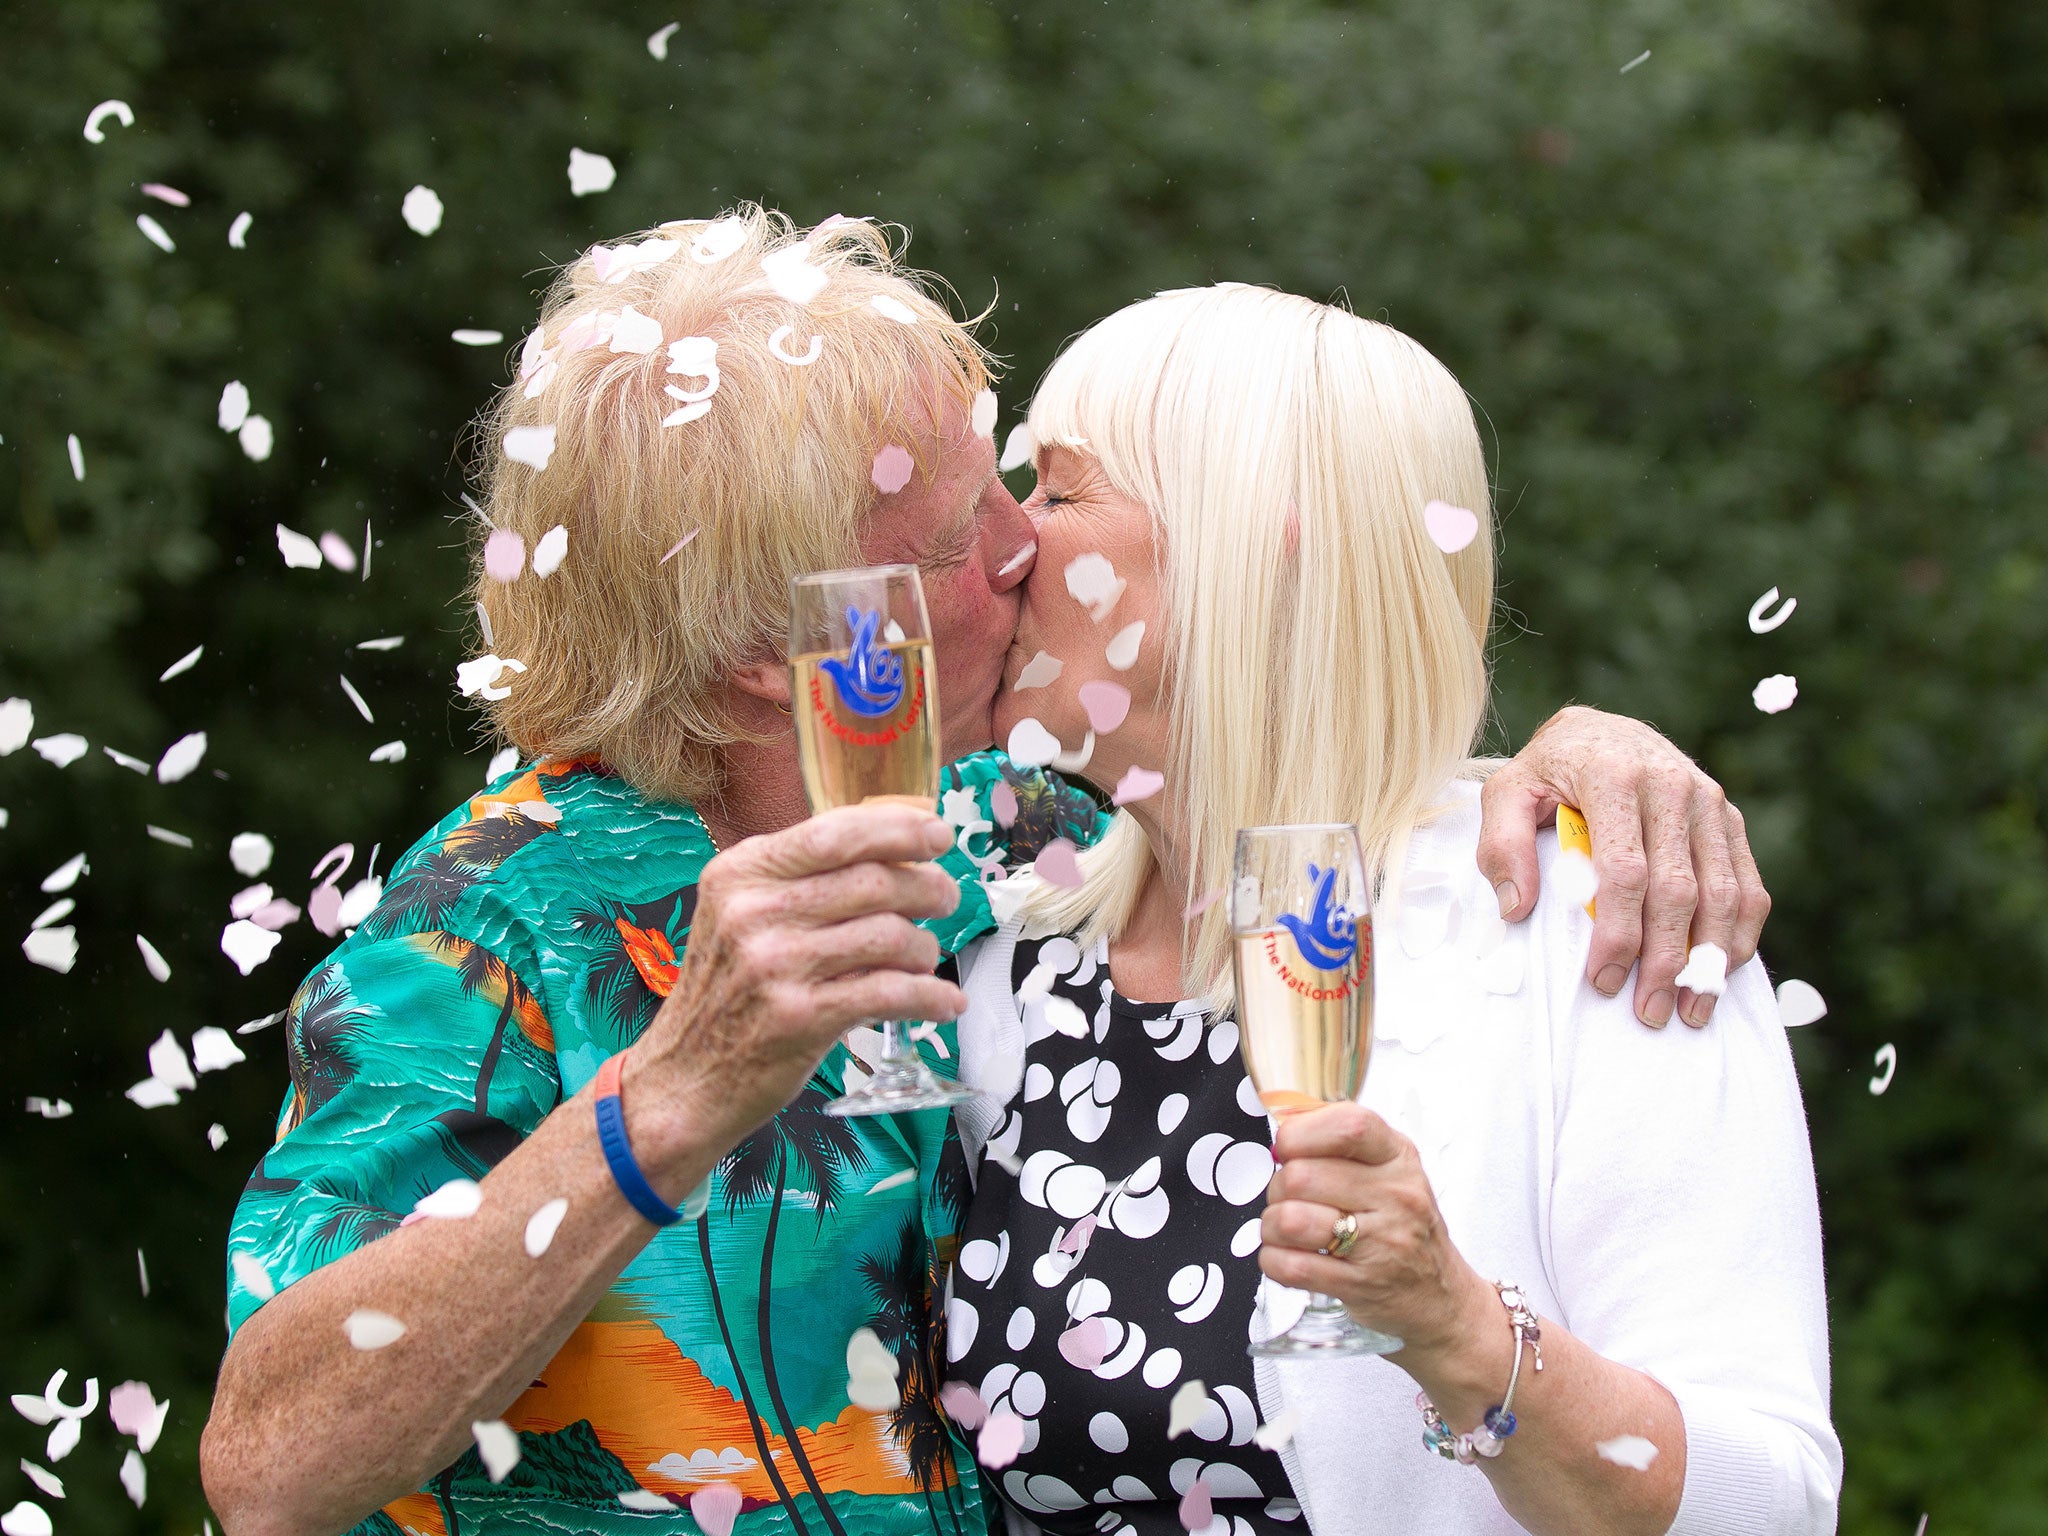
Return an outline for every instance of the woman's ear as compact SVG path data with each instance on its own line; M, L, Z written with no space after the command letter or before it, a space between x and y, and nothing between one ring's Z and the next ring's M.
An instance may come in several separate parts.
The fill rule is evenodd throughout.
M789 717L791 710L791 679L788 664L781 660L764 658L735 667L727 676L735 694L744 699L771 706L781 717Z

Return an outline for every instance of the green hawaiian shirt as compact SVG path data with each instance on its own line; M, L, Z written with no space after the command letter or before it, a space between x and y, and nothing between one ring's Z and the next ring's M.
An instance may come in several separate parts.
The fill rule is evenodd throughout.
M794 1102L720 1160L692 1217L658 1232L504 1418L520 1434L521 1462L494 1485L473 1448L424 1487L358 1525L364 1536L696 1530L690 1496L718 1484L739 1493L738 1536L979 1536L986 1526L973 1455L939 1408L944 1289L969 1186L950 1115L936 1112L841 1120L821 1112L840 1091L849 1055L836 1045ZM545 762L504 776L442 821L393 866L380 902L296 991L287 1016L291 1084L276 1134L240 1199L230 1234L229 1319L235 1328L276 1290L396 1228L421 1197L454 1178L480 1178L651 1022L687 943L699 874L715 849L691 807L649 800L590 760ZM1089 843L1106 823L1091 799L1056 778L986 752L948 767L940 810L958 834L943 862L961 881L961 907L931 926L948 956L993 926L984 881L1030 861L1054 836ZM901 1406L878 1412L849 1402L844 1349L857 1328L870 1327L900 1360ZM920 1046L937 1072L953 1073L954 1028L944 1025Z

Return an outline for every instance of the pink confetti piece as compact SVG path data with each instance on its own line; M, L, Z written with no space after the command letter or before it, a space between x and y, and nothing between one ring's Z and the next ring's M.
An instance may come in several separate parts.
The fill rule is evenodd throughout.
M1204 1531L1214 1520L1213 1504L1209 1486L1205 1477L1196 1477L1179 1503L1179 1520L1184 1529L1190 1532Z
M1106 1325L1100 1316L1091 1316L1063 1332L1058 1339L1058 1348L1063 1358L1078 1369L1092 1370L1101 1365L1108 1355L1109 1343Z
M897 445L891 444L884 447L875 455L871 471L871 481L886 496L900 491L909 480L913 471L914 464L909 452Z
M142 194L156 199L174 207L187 208L191 203L190 197L180 190L165 184L152 182L141 185L140 190Z
M1118 807L1155 796L1164 787L1165 777L1160 772L1133 765L1122 775L1114 789L1112 804Z
M728 1483L713 1483L699 1488L690 1497L689 1506L692 1516L707 1536L729 1536L744 1503L742 1494Z
M1117 729L1127 718L1131 704L1131 694L1121 684L1105 680L1092 680L1080 685L1077 694L1091 726L1096 732L1106 734Z
M963 1430L971 1431L979 1427L987 1418L987 1410L978 1392L970 1383L951 1379L943 1384L939 1393L940 1404L950 1419Z
M999 1410L990 1416L981 1428L977 1442L977 1458L982 1465L992 1470L1008 1466L1015 1461L1022 1448L1024 1425L1022 1418L1006 1410Z
M357 568L358 562L352 546L336 532L329 530L320 535L318 546L329 564L346 573L353 573Z
M665 564L684 549L699 535L700 529L693 529L674 544L661 558L656 564L660 565Z
M1043 848L1034 861L1034 872L1050 884L1067 889L1079 889L1084 881L1078 866L1075 844L1065 839L1057 837Z
M167 1417L169 1401L157 1402L146 1383L128 1380L113 1388L108 1397L109 1412L117 1433L134 1437L137 1442L137 1449L145 1454L154 1449Z
M484 556L485 571L490 578L501 583L510 583L517 580L524 569L526 553L525 541L516 531L500 529L493 532L486 541Z
M1011 786L1004 782L998 782L990 791L990 806L998 826L1008 829L1015 823L1019 809L1017 798Z
M1448 554L1460 552L1472 543L1478 532L1479 522L1477 515L1471 510L1438 500L1432 500L1425 506L1423 516L1426 531L1434 544L1442 551Z
M1055 1251L1081 1256L1085 1254L1097 1225L1097 1219L1092 1213L1082 1217L1062 1238Z
M1184 909L1184 920L1191 921L1203 914L1221 898L1224 893L1224 886L1217 886L1202 895Z

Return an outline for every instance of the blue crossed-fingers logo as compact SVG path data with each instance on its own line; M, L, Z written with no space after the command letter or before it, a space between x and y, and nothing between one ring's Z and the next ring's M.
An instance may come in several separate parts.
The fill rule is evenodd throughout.
M1336 908L1334 897L1335 867L1324 869L1311 862L1307 870L1315 888L1310 915L1304 918L1289 914L1281 914L1277 920L1290 931L1303 958L1318 970L1338 970L1353 958L1358 946L1355 919Z
M865 717L880 717L896 708L905 693L903 662L877 641L881 618L878 611L848 607L846 615L852 636L847 660L829 656L818 663L832 680L844 706L853 713Z

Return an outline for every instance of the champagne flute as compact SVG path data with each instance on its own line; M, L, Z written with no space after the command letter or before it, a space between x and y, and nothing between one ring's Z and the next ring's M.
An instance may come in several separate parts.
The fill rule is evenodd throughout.
M1328 824L1241 829L1236 838L1230 911L1233 965L1241 1046L1247 1071L1267 1110L1278 1117L1357 1097L1371 1049L1372 988L1369 895L1355 826ZM1359 1325L1340 1302L1316 1293L1293 1329L1248 1348L1255 1357L1288 1357L1387 1354L1403 1348L1402 1340Z
M792 580L788 653L792 676L792 709L806 790L814 812L849 805L896 802L932 811L939 797L941 760L933 650L918 569L899 564L798 576ZM880 1021L883 1050L870 1083L826 1105L828 1114L862 1116L952 1105L976 1097L973 1091L939 1079L926 1067L900 1021Z

